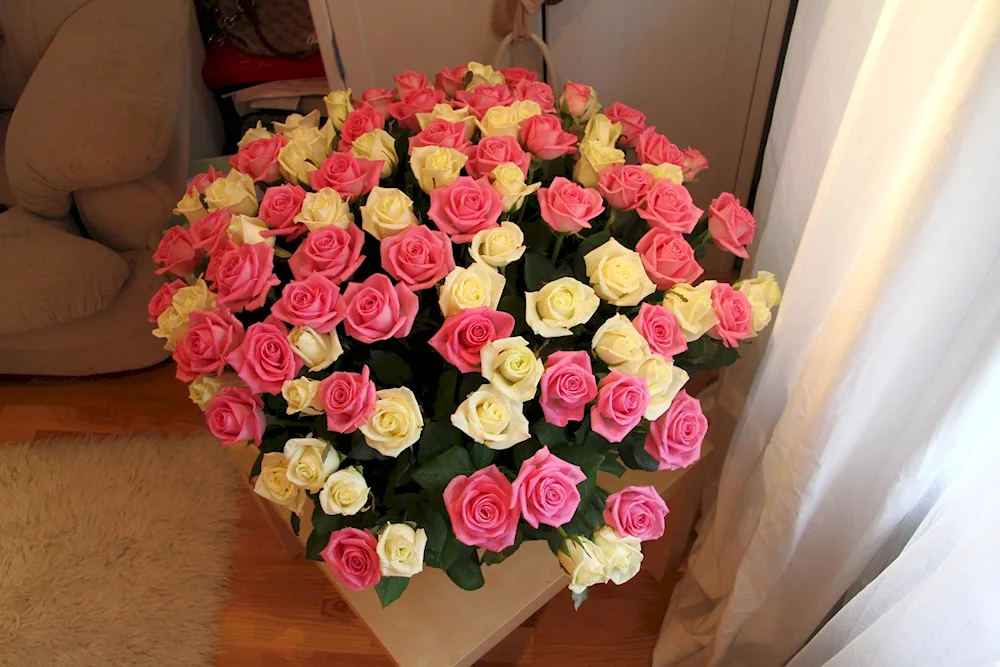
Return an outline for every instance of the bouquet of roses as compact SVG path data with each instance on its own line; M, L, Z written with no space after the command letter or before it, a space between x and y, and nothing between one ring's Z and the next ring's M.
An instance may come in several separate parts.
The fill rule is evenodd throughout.
M706 212L696 206L684 185L708 165L698 150L680 149L646 123L643 113L617 102L602 110L593 88L568 82L560 96L528 70L471 64L439 71L434 82L411 70L396 77L396 88L331 92L325 99L328 116L293 114L270 130L259 125L246 133L226 175L212 169L194 178L176 210L186 221L167 230L153 258L171 277L150 302L149 313L212 433L227 445L249 441L260 451L251 476L258 494L290 510L293 529L309 510L308 557L325 560L338 580L353 590L374 586L384 605L392 602L425 565L442 569L458 586L472 590L484 584L481 566L499 563L527 540L546 540L566 570L578 600L591 584L631 579L642 561L641 542L662 535L667 507L652 487L630 487L610 495L597 484L597 472L677 469L696 462L707 426L698 401L682 389L690 374L734 362L738 346L767 326L781 293L770 273L732 285L704 279L698 261L708 242L744 258L754 232L754 217L729 193L717 197Z

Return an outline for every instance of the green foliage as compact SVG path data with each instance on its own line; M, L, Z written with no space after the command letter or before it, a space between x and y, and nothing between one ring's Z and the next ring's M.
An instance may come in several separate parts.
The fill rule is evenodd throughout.
M478 470L490 466L496 457L497 452L481 444L470 440L467 447L469 452L472 463Z
M738 349L725 347L721 342L709 336L703 336L698 339L689 343L686 351L675 357L674 363L692 376L697 373L730 365L736 362L739 358Z
M470 548L456 558L446 570L448 577L461 588L468 591L475 590L482 587L485 583L476 550Z
M429 491L440 492L455 477L459 475L471 475L476 469L467 450L459 446L453 446L419 467L413 471L412 477L420 486Z
M442 374L436 387L433 410L433 415L435 420L447 420L454 410L455 404L455 395L459 374L458 369L453 366L449 366Z
M626 470L625 466L616 458L605 458L600 465L599 469L619 477L623 475Z
M552 426L543 419L536 422L531 426L531 431L536 438L544 445L552 449L561 446L570 444L569 436L565 427Z
M355 431L351 438L351 448L348 454L349 458L360 461L383 460L388 460L388 458L369 446L365 440L363 434L359 431Z
M384 609L399 597L407 587L410 580L406 577L387 577L383 576L375 586L375 590Z
M528 290L533 292L539 290L544 284L560 277L561 273L543 253L528 253L524 258L524 269L525 283Z
M402 357L396 353L382 350L372 350L370 366L377 380L383 385L389 387L397 387L402 386L413 378L413 373L410 367Z
M461 445L464 439L464 434L448 422L433 421L425 423L417 449L418 462L422 465L449 448Z
M259 452L251 469L248 476L248 483L252 483L255 477L256 477L260 474L264 455L264 452Z
M524 539L523 531L519 527L515 536L515 542L511 546L506 548L499 552L484 550L482 557L482 564L489 566L501 563L516 552L522 543Z
M290 525L295 535L299 535L300 529L300 519L298 515L293 512L289 516Z

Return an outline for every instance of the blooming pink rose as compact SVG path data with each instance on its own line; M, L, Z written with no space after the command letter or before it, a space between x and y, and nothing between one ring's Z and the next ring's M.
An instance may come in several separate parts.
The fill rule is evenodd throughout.
M336 530L331 533L328 545L319 553L335 578L351 590L359 591L376 585L381 580L380 564L377 548L377 540L372 534L365 530L349 527Z
M330 333L344 317L346 305L338 287L335 283L321 274L315 272L304 279L291 281L284 286L281 296L271 307L271 312L274 317L293 326L303 327L307 326L320 333Z
M455 267L451 241L444 232L433 230L423 225L415 225L407 228L401 233L382 239L380 248L382 267L387 273L414 292L431 287L450 273Z
M527 69L519 67L505 67L497 69L503 76L507 85L512 86L520 81L535 82L538 77L537 73Z
M360 254L364 243L364 233L352 222L345 230L335 225L328 225L308 234L289 259L289 266L296 280L304 280L314 273L323 275L335 284L339 284L349 279L361 265L366 258Z
M383 114L370 104L362 103L362 105L348 113L339 132L338 151L350 151L355 140L362 135L368 132L384 128L385 119Z
M634 143L636 153L641 163L656 165L669 163L681 166L683 162L684 156L681 150L663 135L655 132L655 127L649 126L639 134Z
M270 183L278 180L281 176L278 154L289 141L285 136L278 134L270 138L257 139L247 144L235 155L230 158L229 162L234 169L248 175L256 182Z
M402 127L415 132L420 130L416 114L422 112L431 112L436 104L446 102L444 91L431 88L419 88L401 95L400 101L389 105L388 112L398 123Z
M409 334L419 307L418 299L414 293L402 283L398 283L394 286L389 278L383 274L373 274L362 283L348 283L344 292L344 299L346 303L345 318L345 330L348 335L365 343L371 343L392 338L404 338Z
M191 223L189 230L195 247L211 255L227 248L230 243L227 232L232 214L226 207L211 211L206 215Z
M430 194L429 218L456 243L465 243L471 241L476 232L498 226L498 218L503 211L501 195L492 187L486 177L476 180L469 177L459 177L449 186L433 190Z
M586 404L597 396L597 384L593 373L589 354L584 351L558 351L550 354L545 361L545 370L540 381L541 389L540 403L546 422L555 426L564 427L571 421L583 421Z
M752 308L746 295L742 292L733 289L731 285L724 283L718 283L713 289L711 295L713 309L718 319L718 323L708 332L710 336L721 340L726 347L738 347L738 341L752 335Z
M428 342L447 361L458 368L463 373L481 372L481 350L487 344L498 339L509 337L513 331L515 321L512 315L505 312L492 310L484 306L464 310L457 314L447 317L438 332Z
M683 179L687 181L694 179L700 171L707 169L709 165L707 158L701 152L693 148L689 147L683 150L684 159L682 163Z
M653 185L640 205L637 210L639 216L646 220L650 226L661 226L670 230L686 234L693 230L704 211L695 206L688 190L682 185L676 184L668 180L660 180Z
M642 337L647 341L652 352L660 355L669 360L687 349L687 344L684 338L683 333L673 313L668 309L662 306L643 303L640 307L639 313L633 320L633 324Z
M645 541L657 539L663 535L665 526L665 518L669 511L663 500L653 486L629 486L609 496L603 514L604 522L613 528L620 537L632 537Z
M306 192L302 187L288 183L267 188L261 201L259 209L258 217L272 229L262 232L262 236L287 236L291 240L306 232L306 227L294 219L301 211Z
M711 202L709 210L709 231L712 239L715 244L739 257L748 258L748 254L744 246L749 245L753 240L755 229L755 218L739 201L735 196L729 193L724 193Z
M462 121L452 122L438 117L429 123L419 133L409 138L409 146L408 153L412 154L414 148L425 146L439 146L464 151L472 145L465 137L466 124Z
M528 118L522 122L520 138L530 152L542 160L551 160L569 154L576 154L578 137L571 133L564 131L558 117L550 114L542 114Z
M646 380L642 377L626 375L618 371L613 371L602 379L598 387L597 403L592 406L590 413L592 430L613 443L621 442L641 420L648 406L650 394Z
M430 83L426 75L412 70L407 70L393 77L396 83L398 92L402 96L412 91L430 87Z
M691 283L704 272L696 260L693 249L680 233L664 227L653 227L639 241L635 249L640 255L643 264L649 277L656 285L657 289L666 290L678 283Z
M503 163L515 163L527 179L531 156L523 150L516 139L510 136L487 136L481 138L479 142L465 151L469 158L465 166L466 172L473 178L477 179L489 175L496 166Z
M646 116L640 111L620 102L615 102L603 110L604 115L613 123L621 122L621 135L619 140L629 146L634 146L640 133L646 128Z
M708 428L708 421L702 411L700 401L690 396L685 390L681 390L674 398L668 410L650 425L650 430L645 440L644 449L659 462L658 470L671 470L688 467L701 458L701 447Z
M616 164L603 169L598 175L598 187L601 195L608 200L609 205L619 210L632 210L638 207L654 183L654 177L650 172L638 165L630 165Z
M239 376L254 393L280 394L283 383L292 380L303 366L303 362L299 356L294 353L287 339L288 330L281 321L272 315L263 321L250 325L241 344L226 357L227 363L234 368Z
M181 225L175 225L167 230L161 239L156 250L152 256L152 261L162 265L155 274L162 275L168 272L181 277L191 275L203 257L203 253L194 247L194 240L189 230Z
M364 91L362 95L362 101L374 107L378 112L384 116L388 114L388 106L398 100L397 90L393 88L376 88L372 87Z
M466 65L462 65L452 68L444 67L435 75L435 87L443 91L449 97L454 97L458 91L464 88L464 79L468 69Z
M319 169L310 173L310 182L313 189L317 191L325 187L331 187L346 199L352 199L368 193L379 183L383 161L359 159L349 152L334 152L324 160Z
M224 173L215 169L211 164L207 171L199 174L194 177L189 184L186 191L186 195L192 195L196 193L203 194L209 185L211 185L215 180L226 177Z
M544 82L523 80L518 80L511 85L514 95L517 100L528 101L533 101L537 103L545 114L551 114L555 113L555 98L554 93L550 85Z
M222 388L216 396L207 403L205 410L205 419L210 432L226 446L245 441L253 441L260 446L266 423L262 399L250 389L246 387L227 386Z
M182 288L188 286L182 279L176 279L170 282L162 284L149 302L148 307L149 322L156 322L158 318L172 303L173 296Z
M177 343L173 352L173 358L176 363L176 377L183 382L193 382L199 375L212 374L221 375L226 365L226 357L242 343L245 333L242 325L226 308L218 308L212 311L195 311L190 314L190 326Z
M580 467L565 461L550 453L547 447L543 446L540 450L522 463L517 477L512 486L513 497L512 506L519 507L524 520L534 528L538 528L540 523L557 528L570 521L575 513L581 500L577 485L587 479Z
M519 515L513 496L511 484L495 465L474 472L471 476L458 475L449 482L442 494L453 531L458 541L469 546L479 547L498 552L514 544Z
M509 87L504 84L499 84L491 86L484 83L476 86L472 92L461 90L456 92L457 99L469 107L471 113L477 118L481 120L486 112L494 106L508 106L516 100Z
M234 312L254 310L263 306L269 289L279 284L281 280L273 274L274 264L274 249L263 243L237 246L234 244L219 255L218 263L214 257L210 264L218 264L212 279L218 294L217 304Z
M563 92L563 96L566 106L566 111L574 118L580 118L586 111L590 100L590 96L592 88L589 85L577 82L568 81L564 86Z
M370 378L370 372L367 366L363 366L360 373L340 371L333 372L321 382L318 393L319 398L326 414L328 430L338 433L350 434L366 423L376 409L377 398L375 385Z
M598 190L584 187L563 177L555 177L548 188L539 188L537 195L542 219L556 232L569 232L574 233L591 227L589 221L604 211L603 200Z

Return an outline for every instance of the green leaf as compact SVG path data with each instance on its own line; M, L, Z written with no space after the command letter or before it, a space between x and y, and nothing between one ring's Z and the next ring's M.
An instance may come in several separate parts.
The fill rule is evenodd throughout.
M385 608L397 599L407 587L410 579L406 577L387 577L383 576L375 586L375 590L379 598L383 608Z
M475 551L471 550L468 554L455 560L447 569L446 573L453 582L461 588L468 591L475 590L482 587L485 583L478 557Z
M259 475L261 471L262 463L264 456L264 452L259 452L249 474L248 479L248 483L252 483L255 477Z
M426 463L444 451L452 447L461 445L464 439L462 432L448 422L431 421L425 424L417 448L417 456L420 464Z
M575 271L578 277L582 276L583 282L587 283L587 278L584 258L586 254L607 242L612 236L610 231L606 230L589 235L580 245L577 251L575 261Z
M289 520L291 527L295 535L299 535L300 529L300 519L298 515L294 512L290 514Z
M400 387L413 378L413 373L406 361L399 355L393 352L378 350L372 350L370 363L372 371L381 384L391 387Z
M587 436L593 432L591 428L590 415L588 411L587 413L574 434L574 442L575 446L582 446L584 443Z
M738 348L727 348L719 341L707 336L702 337L689 343L686 351L675 357L674 363L692 376L696 373L730 365L736 362L739 358Z
M577 464L588 477L593 477L605 458L603 454L597 451L584 448L570 447L562 447L552 452L560 458L571 463Z
M534 424L531 429L532 434L544 445L551 449L564 445L570 445L570 440L566 428L552 425L541 419Z
M458 404L463 402L467 397L488 381L481 374L475 373L469 373L463 375L459 388L457 399Z
M448 449L425 464L417 468L412 474L412 479L429 491L440 492L454 478L459 475L470 475L476 470L466 449L456 446Z
M458 541L450 531L446 537L443 545L441 551L439 567L441 569L446 570L461 557L465 556L469 553L474 553L474 547L465 545Z
M482 557L482 563L488 566L498 564L505 560L518 550L524 539L523 533L519 528L516 534L514 544L506 548L499 552L484 550Z
M512 448L513 462L516 469L519 470L522 463L536 453L540 448L540 443L533 438L517 444Z
M382 455L374 449L369 446L365 440L363 434L359 431L355 431L351 438L351 449L347 457L358 461L375 460L386 460L389 458Z
M314 530L309 536L306 543L306 559L317 561L322 561L321 553L327 546L329 542L329 534L321 534Z
M609 457L604 459L599 468L599 469L619 477L623 475L626 469L618 459Z
M547 527L540 527L536 529L522 523L522 528L524 532L524 538L527 540L543 540L547 542L551 551L554 555L558 555L564 543L564 538L554 529Z
M524 222L521 225L525 238L525 244L531 251L540 251L551 245L554 235L552 228L539 217L539 218Z
M409 452L403 452L397 457L395 466L388 476L386 483L386 489L385 496L386 502L394 495L396 490L408 480L407 474L410 470L412 465L412 454Z
M425 558L429 564L440 563L441 552L449 535L449 531L447 523L443 516L429 506L424 506L418 517L418 527L425 530L427 540L425 548Z
M643 448L642 444L624 447L620 450L621 460L628 468L647 471L656 471L659 465L658 461Z
M436 391L433 411L434 419L446 421L454 411L456 405L455 396L455 392L458 381L458 369L450 365L442 374L438 381L438 386Z
M524 263L524 274L525 284L528 290L532 292L538 291L544 283L550 282L559 276L559 271L546 256L540 253L530 253L525 256Z
M472 463L477 469L481 469L487 467L493 463L497 453L493 450L480 443L470 441L468 447Z
M313 534L328 535L334 531L342 527L342 517L338 515L329 515L324 512L320 504L316 502L312 516Z

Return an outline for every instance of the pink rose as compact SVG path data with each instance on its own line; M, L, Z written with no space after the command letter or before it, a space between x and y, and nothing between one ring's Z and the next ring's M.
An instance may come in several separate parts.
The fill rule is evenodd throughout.
M650 425L650 430L645 440L644 449L659 462L658 470L672 470L687 467L700 459L702 444L708 429L708 422L702 411L700 401L690 396L685 390L681 390L674 398L668 410Z
M205 410L205 419L210 432L226 446L245 441L253 441L260 446L266 423L262 399L247 387L226 386L222 388L216 396L207 403Z
M407 70L393 77L396 83L398 92L402 96L412 91L430 87L430 83L426 75L412 70Z
M334 152L324 160L319 169L310 173L310 182L313 189L317 191L325 187L331 187L346 199L352 199L368 193L379 182L383 161L379 160L370 161L356 158L351 152Z
M194 247L194 240L189 230L182 225L175 225L167 230L161 239L156 250L151 257L154 263L162 264L161 268L156 270L156 274L162 275L168 272L181 277L191 275L203 257L203 253Z
M748 258L748 254L744 246L749 245L753 240L755 229L755 218L731 193L724 193L711 202L709 210L709 231L712 239L715 244L739 257Z
M186 195L203 194L209 185L211 185L214 181L225 177L224 173L215 169L211 164L207 171L199 174L194 177L189 184L186 191Z
M299 215L306 193L302 187L288 183L277 186L267 188L261 201L259 209L258 217L272 229L264 232L262 236L278 235L283 236L288 236L289 240L296 238L306 231L306 227L300 223L295 222L294 218Z
M580 118L586 113L590 100L590 96L592 89L589 85L581 83L569 81L564 85L563 94L567 113L574 118Z
M602 379L598 387L597 403L592 406L590 413L592 430L613 443L621 442L641 420L649 403L650 395L645 378L641 377L626 375L618 371L613 371Z
M377 539L367 531L350 527L336 530L331 533L328 545L319 553L335 578L351 590L358 591L374 586L381 580L380 564L377 548Z
M435 87L443 91L449 97L454 97L458 91L464 88L464 79L468 69L466 65L462 65L452 68L444 67L435 75Z
M669 511L664 501L653 486L629 486L609 496L603 514L604 522L613 528L620 537L632 537L643 541L656 540L664 534L665 518Z
M301 358L294 353L287 339L288 331L284 324L272 315L267 317L264 321L250 325L241 344L226 357L227 363L234 368L239 376L254 393L280 394L283 383L292 380L303 366Z
M663 306L642 303L639 312L633 320L633 324L642 337L647 341L652 352L660 355L669 360L687 349L687 344L684 338L683 333L673 313Z
M550 114L555 113L555 98L554 93L550 85L543 82L523 80L519 80L511 85L514 95L517 100L528 101L533 101L537 103L545 114Z
M376 388L370 377L370 372L367 366L363 366L360 373L340 371L333 372L321 382L318 393L321 404L326 414L328 430L338 433L350 434L366 423L376 409Z
M227 208L221 208L210 212L205 216L191 223L190 232L195 247L211 255L227 248L230 243L227 232L232 214Z
M508 136L488 136L480 138L480 142L465 151L469 158L465 166L466 172L473 178L477 179L489 175L494 168L500 164L509 162L516 164L527 179L531 156L523 150L515 138Z
M525 68L517 67L505 67L497 69L504 77L506 84L511 86L521 81L533 82L537 80L538 74Z
M528 118L522 122L520 138L530 152L542 160L551 160L569 154L576 154L578 137L571 133L564 131L558 117L550 114L542 114Z
M366 258L360 254L364 243L364 233L352 222L345 230L333 225L328 225L308 234L289 259L289 266L296 280L304 280L313 274L323 275L335 284L339 284L349 279L361 265Z
M517 477L512 486L513 497L512 506L519 507L524 520L534 528L538 528L540 523L557 528L570 521L575 513L581 500L577 485L586 480L586 476L578 466L567 462L550 453L547 447L543 446L540 450L522 463Z
M483 177L478 180L468 177L459 177L449 186L433 190L430 194L430 205L428 211L428 216L440 230L446 233L454 243L468 243L478 231L498 226L498 219L503 211L501 195L491 186L487 178Z
M634 146L640 133L646 128L646 116L640 111L620 102L615 102L603 110L604 115L613 123L620 122L622 128L620 140L628 146Z
M412 154L414 148L425 146L439 146L464 151L472 145L465 137L466 125L464 121L452 122L438 117L429 123L419 133L409 138L409 146L408 153Z
M718 319L718 323L709 331L709 335L722 341L725 347L738 347L739 341L753 334L752 323L752 309L747 296L743 293L733 289L731 285L724 283L718 283L713 289L711 295L713 309Z
M670 163L681 167L684 157L682 151L662 134L656 133L654 126L649 126L639 134L634 143L636 153L641 163L655 165Z
M589 221L604 211L603 200L599 192L591 188L586 188L563 177L555 177L548 188L540 188L537 193L541 216L550 227L557 232L569 232L574 233L591 227Z
M398 98L396 89L378 88L373 87L364 91L362 95L362 101L370 105L378 111L383 117L388 114L388 106L399 99Z
M152 323L157 321L158 318L172 303L173 296L182 288L188 286L182 279L176 279L175 280L161 285L148 304L148 321Z
M433 230L424 225L415 225L407 228L402 232L382 240L380 249L382 266L387 273L414 292L431 287L450 273L455 267L451 241L444 232Z
M371 343L392 338L404 338L409 334L419 307L418 299L414 293L402 283L398 283L394 286L389 278L383 274L373 274L362 283L348 283L344 293L344 299L346 303L345 318L345 330L348 335L365 343Z
M256 182L270 183L278 180L281 176L278 154L289 141L285 136L278 134L270 138L254 140L239 150L237 154L231 157L229 162L234 169L248 175Z
M293 326L302 327L307 326L320 333L330 333L344 317L346 305L337 285L321 274L314 272L303 280L292 280L284 286L281 296L271 307L271 312L274 317Z
M704 272L695 258L694 250L681 234L664 227L653 227L639 241L635 249L640 255L643 264L649 277L656 285L657 289L666 290L678 283L691 283Z
M212 278L218 294L217 304L234 312L254 310L263 306L269 289L279 284L281 280L273 274L274 264L274 249L263 243L238 246L233 245L219 255L216 269ZM216 263L214 257L211 263Z
M339 137L338 151L350 151L355 140L362 135L373 130L384 128L385 119L383 114L370 104L362 103L362 105L348 113L339 132Z
M222 307L212 311L195 311L190 314L190 326L177 343L173 352L173 358L176 363L176 377L183 382L193 382L199 375L212 374L221 375L226 365L226 357L242 343L245 335L242 324L227 310Z
M472 115L481 120L486 112L494 106L508 106L516 100L509 87L504 84L499 84L492 86L485 84L478 84L472 92L464 90L457 91L456 96L458 100L468 106Z
M479 547L498 552L513 545L520 513L513 501L512 485L494 464L475 472L470 476L458 475L449 482L442 494L453 531L458 541L469 546Z
M558 351L550 354L545 361L545 370L541 379L541 395L540 402L546 422L555 426L564 427L571 421L583 421L585 405L597 396L597 384L593 373L589 354L584 351Z
M638 165L626 165L616 164L603 169L598 175L598 187L601 194L613 208L624 210L632 210L638 207L654 183L654 177L650 172Z
M447 317L438 332L428 342L447 361L458 368L463 373L481 372L481 350L487 344L498 339L509 337L513 330L515 322L513 316L505 312L492 310L484 306L464 310L457 314Z
M639 216L646 220L650 226L661 226L670 230L686 234L693 230L704 211L695 206L688 190L682 185L676 184L668 180L660 180L653 185L640 205L637 210Z
M699 172L708 168L709 164L707 158L699 151L693 148L689 147L683 150L684 159L682 163L683 177L685 181L689 181L695 178Z
M431 112L436 104L445 102L446 98L443 91L430 88L419 88L401 95L400 101L389 105L388 112L397 122L402 127L415 132L420 130L416 114L422 112Z

